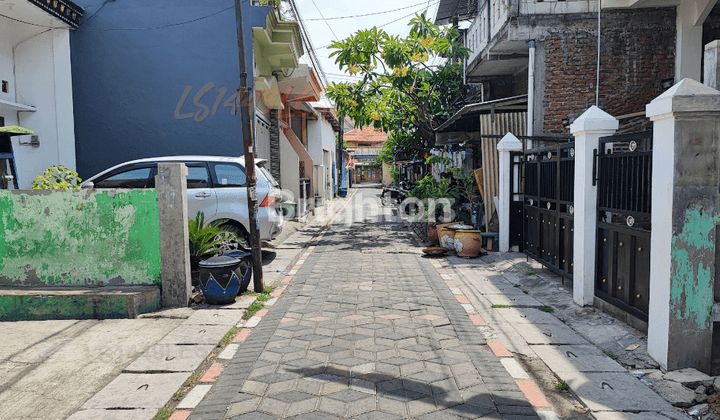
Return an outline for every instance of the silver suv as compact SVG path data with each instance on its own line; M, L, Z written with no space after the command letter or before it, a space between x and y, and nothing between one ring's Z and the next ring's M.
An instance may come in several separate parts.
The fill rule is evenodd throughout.
M182 162L188 167L187 188L188 214L192 219L201 210L204 214L206 223L220 219L227 221L222 225L232 230L247 242L249 227L244 157L194 156L172 156L136 160L117 165L89 178L80 185L84 188L154 188L158 162ZM264 165L268 161L264 159L256 159L257 192L259 205L258 216L261 240L271 240L281 233L284 223L281 205L281 189Z

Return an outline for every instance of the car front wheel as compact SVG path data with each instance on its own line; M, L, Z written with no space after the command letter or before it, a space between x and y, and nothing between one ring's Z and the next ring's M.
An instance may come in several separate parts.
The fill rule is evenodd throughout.
M250 248L248 236L243 229L233 224L225 224L220 226L233 233L237 239L230 237L231 235L224 234L218 235L218 239L228 238L220 244L220 248L224 251L243 250L249 250Z

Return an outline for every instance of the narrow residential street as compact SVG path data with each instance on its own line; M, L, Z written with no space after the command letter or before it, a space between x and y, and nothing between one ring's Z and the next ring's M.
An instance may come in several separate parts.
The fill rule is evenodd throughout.
M378 189L361 188L316 245L309 247L281 298L252 330L210 392L191 414L190 419L270 419L274 418L317 419L349 418L358 419L386 419L407 418L430 419L481 418L525 419L538 418L538 410L547 418L555 418L547 402L532 381L514 378L508 365L521 369L519 365L503 362L486 343L477 327L484 324L479 315L469 315L463 304L469 303L466 297L454 294L433 260L421 256L410 232L392 213L390 208L379 206Z

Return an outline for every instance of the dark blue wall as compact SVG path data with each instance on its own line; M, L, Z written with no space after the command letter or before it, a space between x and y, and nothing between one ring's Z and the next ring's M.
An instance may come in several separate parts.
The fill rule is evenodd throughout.
M78 30L71 35L71 51L74 103L77 167L81 177L86 178L113 165L134 159L167 155L198 154L239 156L243 154L240 115L231 115L232 108L224 106L239 86L236 14L233 0L120 0L116 1L92 0L77 0L78 4L85 8L85 15ZM242 5L245 30L246 60L249 72L248 83L252 84L252 26L264 26L269 7L252 6L245 0ZM213 114L221 89L226 90ZM204 87L207 93L199 95ZM203 17L195 22L183 23Z

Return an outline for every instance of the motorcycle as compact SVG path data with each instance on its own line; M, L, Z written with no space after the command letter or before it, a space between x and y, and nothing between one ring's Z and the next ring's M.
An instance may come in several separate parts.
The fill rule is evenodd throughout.
M384 187L380 196L381 202L384 206L395 205L399 204L408 197L409 190L407 187L407 183L403 181L399 186L394 186Z

